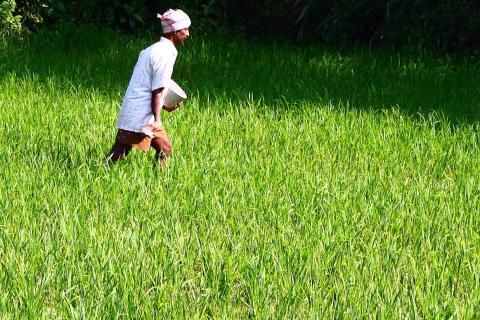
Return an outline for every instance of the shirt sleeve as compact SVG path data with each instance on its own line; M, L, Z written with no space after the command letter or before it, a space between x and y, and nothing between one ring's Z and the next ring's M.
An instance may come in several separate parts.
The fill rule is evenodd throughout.
M171 78L173 72L173 68L175 60L171 57L163 55L152 55L151 60L152 72L151 91L161 88L165 88Z

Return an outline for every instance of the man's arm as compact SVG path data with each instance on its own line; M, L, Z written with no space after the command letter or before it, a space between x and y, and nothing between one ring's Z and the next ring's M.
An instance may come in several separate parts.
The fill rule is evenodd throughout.
M162 108L161 104L163 92L164 87L152 91L152 94L151 105L153 116L154 114L154 121L159 123L160 119L160 111Z

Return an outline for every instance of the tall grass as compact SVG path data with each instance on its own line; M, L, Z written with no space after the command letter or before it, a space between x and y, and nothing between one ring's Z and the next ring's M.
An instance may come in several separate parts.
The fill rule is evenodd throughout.
M113 142L120 103L138 52L155 38L134 39L96 30L72 28L64 32L45 32L16 43L10 42L0 54L0 318L371 318L478 318L480 297L480 251L478 118L478 66L467 58L439 56L425 51L338 49L225 39L221 41L195 35L180 51L174 77L191 96L178 111L162 115L175 152L164 170L154 166L154 154L133 151L124 162L105 167L102 160Z

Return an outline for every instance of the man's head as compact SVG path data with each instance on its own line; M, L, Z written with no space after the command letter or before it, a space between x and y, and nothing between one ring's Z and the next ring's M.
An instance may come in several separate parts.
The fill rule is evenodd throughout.
M191 20L186 13L179 9L168 9L163 15L157 14L157 17L161 19L162 29L165 37L171 40L175 44L179 43L183 43L189 36L189 28L191 24Z

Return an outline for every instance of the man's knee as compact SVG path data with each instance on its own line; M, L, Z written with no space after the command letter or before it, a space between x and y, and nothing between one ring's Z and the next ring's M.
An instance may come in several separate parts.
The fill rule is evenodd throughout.
M152 147L158 152L156 153L161 153L165 155L165 156L169 156L172 152L172 148L171 144L168 140L164 139L154 139L152 142Z
M163 153L167 156L170 156L172 152L172 147L170 143L165 143L162 145L162 149Z

